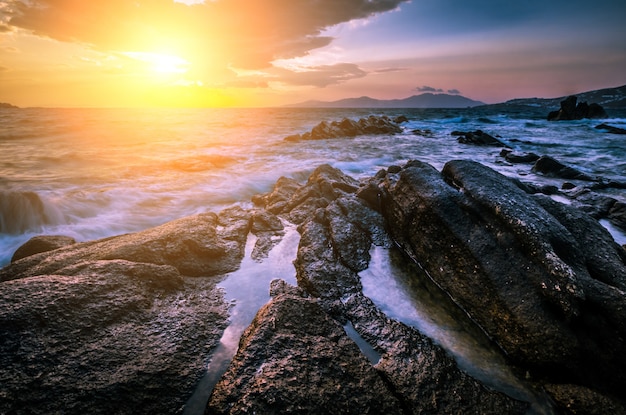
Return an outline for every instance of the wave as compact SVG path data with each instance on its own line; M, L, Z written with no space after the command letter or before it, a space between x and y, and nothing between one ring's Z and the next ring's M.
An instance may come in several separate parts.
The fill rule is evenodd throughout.
M24 192L0 192L0 233L11 234L17 235L27 232L40 232L43 226L61 224L65 222L64 216L57 207L43 199L35 192L28 191Z

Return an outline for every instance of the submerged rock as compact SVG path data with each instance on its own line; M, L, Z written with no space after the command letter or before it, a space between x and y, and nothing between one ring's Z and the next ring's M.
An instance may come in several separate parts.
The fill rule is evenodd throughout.
M547 176L568 179L591 181L595 180L594 178L571 167L565 165L553 158L548 156L543 156L537 159L532 169L533 172L541 173Z
M487 133L486 133L481 130L477 130L473 132L465 132L455 131L450 134L454 136L458 136L457 140L459 143L476 145L485 146L506 147L506 145L496 138Z
M622 135L626 134L626 129L621 128L609 125L605 123L600 124L595 127L597 129L604 130L609 133Z

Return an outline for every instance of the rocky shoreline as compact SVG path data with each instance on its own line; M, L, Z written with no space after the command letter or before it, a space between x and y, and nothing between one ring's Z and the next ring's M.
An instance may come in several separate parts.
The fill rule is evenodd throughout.
M217 284L240 267L249 235L255 235L254 261L263 261L284 235L283 221L297 225L301 236L294 264L297 287L276 278L268 288L272 297L243 334L234 359L213 390L206 407L206 414L281 413L478 413L482 414L567 413L583 414L626 413L622 392L626 386L626 252L598 222L596 218L617 217L615 199L607 209L607 200L592 191L552 189L576 203L562 205L536 189L470 160L452 160L440 171L416 159L401 166L391 166L360 182L327 164L317 167L305 183L281 177L269 193L253 197L253 205L182 218L146 231L82 243L60 237L41 237L26 244L0 275L0 413L181 413L228 325L229 305ZM369 267L371 247L399 247L408 262L414 262L499 349L528 388L516 395L495 390L462 370L451 355L413 327L389 318L364 294L359 273ZM376 354L376 359L366 355L345 330L351 326Z

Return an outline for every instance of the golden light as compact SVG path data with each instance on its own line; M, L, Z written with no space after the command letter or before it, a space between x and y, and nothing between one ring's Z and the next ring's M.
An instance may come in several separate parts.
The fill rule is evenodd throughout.
M174 55L149 52L124 52L123 55L139 61L147 63L152 71L164 74L182 74L187 72L190 64L187 60Z

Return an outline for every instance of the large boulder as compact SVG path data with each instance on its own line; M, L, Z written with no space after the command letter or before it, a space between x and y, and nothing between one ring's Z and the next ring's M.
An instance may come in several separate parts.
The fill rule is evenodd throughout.
M78 262L58 270L52 275L40 275L0 282L0 413L27 414L41 414L56 413L81 414L177 413L184 404L205 371L210 353L218 344L228 318L228 307L221 292L212 281L205 279L184 279L173 266L140 263L123 260L100 260L88 262Z
M388 174L377 183L383 199L382 207L393 237L411 257L415 257L435 282L491 336L510 357L539 376L556 379L568 378L577 383L597 386L610 393L619 393L626 385L626 253L596 221L575 208L555 202L544 196L529 196L510 179L478 163L467 161L448 162L441 173L429 165L413 160L397 174Z
M120 259L129 261L174 266L182 275L193 276L205 276L220 275L237 269L244 254L245 243L251 224L251 212L238 208L223 210L220 214L209 213L186 217L137 233L117 236L95 241L75 244L53 251L35 254L14 262L0 271L0 281L27 277L37 275L54 275L57 270L77 262Z
M237 269L243 256L248 233L253 229L260 237L269 232L279 232L280 221L275 218L234 207L216 214L210 213L179 219L146 231L89 242L73 244L20 258L0 271L0 413L178 413L203 375L211 353L218 344L227 325L228 305L223 298L223 291L216 286L223 274Z
M244 414L251 413L274 414L292 413L403 414L402 404L386 386L383 380L337 321L333 320L318 304L316 300L282 293L261 309L242 337L239 349L228 370L214 389L206 411L211 414Z
M608 116L605 110L600 105L595 103L589 104L585 102L577 103L577 96L570 96L561 102L559 110L550 112L547 118L550 121L577 120L585 118L605 118Z

